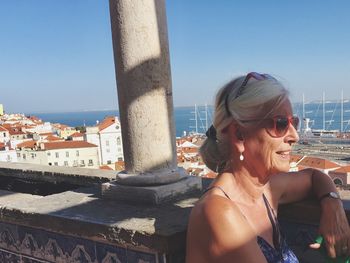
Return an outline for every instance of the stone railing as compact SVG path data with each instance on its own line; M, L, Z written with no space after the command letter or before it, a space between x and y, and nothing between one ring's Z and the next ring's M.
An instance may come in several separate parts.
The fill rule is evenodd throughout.
M188 219L191 209L200 196L199 192L185 195L179 200L155 206L147 205L132 205L100 198L100 184L114 179L115 174L110 171L79 169L20 164L0 163L0 182L2 177L11 177L25 181L30 186L28 193L0 190L0 258L6 258L10 262L125 262L166 262L177 263L184 262L186 229ZM317 227L320 210L317 204L311 201L306 201L291 205L281 206L279 210L279 218L289 243L293 248L302 262L323 262L318 253L305 249L307 243L317 235ZM56 190L45 195L30 194L30 189L37 189L43 187ZM69 188L54 189L59 182L66 182ZM350 217L350 204L345 200L344 205ZM209 184L211 180L203 179L203 189ZM4 188L4 183L0 183L0 188ZM43 186L42 182L51 183ZM28 190L25 183L23 188ZM11 186L11 181L6 183Z

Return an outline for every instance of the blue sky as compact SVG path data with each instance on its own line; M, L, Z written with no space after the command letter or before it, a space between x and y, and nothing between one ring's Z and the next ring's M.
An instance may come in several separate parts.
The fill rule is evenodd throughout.
M341 90L344 89L344 97L350 99L350 48L350 30L349 1L343 0L328 1L300 0L270 1L220 0L216 1L202 0L167 0L167 11L174 99L175 106L186 106L196 104L212 103L214 95L218 88L235 76L251 71L270 73L282 79L291 92L292 101L300 101L304 92L307 101L322 99L322 91L326 92L327 99L340 99ZM8 112L44 112L105 109L117 109L117 98L108 6L108 0L0 0L0 101Z

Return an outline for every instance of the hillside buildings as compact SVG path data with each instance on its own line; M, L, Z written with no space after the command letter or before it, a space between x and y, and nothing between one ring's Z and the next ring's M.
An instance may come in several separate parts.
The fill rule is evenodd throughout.
M31 163L36 164L58 166L78 167L89 168L102 168L106 169L106 166L113 170L118 169L123 167L123 153L121 131L119 121L117 117L107 117L99 124L93 127L86 127L87 132L83 133L65 125L61 124L52 124L48 122L43 122L38 118L33 116L27 117L22 114L4 114L0 119L0 161L11 162Z
M86 132L81 132L62 124L52 124L48 122L44 122L33 116L27 117L21 114L3 114L0 118L0 162L17 162L56 166L79 167L85 168L123 170L125 169L124 164L121 129L119 119L114 116L107 117L100 123L92 127L86 127ZM177 153L177 163L186 170L188 174L196 176L216 178L216 173L207 168L203 162L199 154L199 148L205 138L204 135L198 134L184 137L176 139ZM313 168L318 169L329 175L336 184L341 185L346 185L350 184L350 166L344 166L326 159L312 156L302 155L292 155L290 161L290 171L296 171L309 168Z

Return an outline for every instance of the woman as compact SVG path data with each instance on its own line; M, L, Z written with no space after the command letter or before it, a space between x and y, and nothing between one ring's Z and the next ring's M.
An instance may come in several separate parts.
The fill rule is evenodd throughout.
M213 125L207 132L208 137L200 149L203 160L209 168L218 172L218 176L192 210L188 226L186 263L204 263L209 262L220 263L245 262L249 263L298 262L297 258L289 248L280 230L276 216L279 204L294 202L312 195L320 200L322 211L319 231L324 237L329 256L349 255L350 242L349 227L342 205L332 180L326 175L317 170L310 169L288 174L291 146L298 141L297 128L299 121L293 114L287 91L279 81L269 75L252 72L243 77L235 78L217 93ZM319 244L312 244L312 248L319 249Z

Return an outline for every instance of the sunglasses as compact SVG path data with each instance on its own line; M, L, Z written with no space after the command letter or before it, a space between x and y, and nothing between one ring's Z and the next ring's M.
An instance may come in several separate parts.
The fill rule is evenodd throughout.
M238 91L234 99L235 99L241 95L249 80L254 79L258 81L259 81L268 79L277 81L276 80L275 78L268 74L262 74L255 72L251 72L247 74L241 85L238 89ZM228 106L228 100L229 96L227 95L225 99L225 106L227 113L231 114Z
M276 80L275 78L268 74L262 74L255 72L251 72L247 74L243 82L239 88L238 87L238 91L235 97L235 99L241 95L242 93L242 92L250 79L254 79L259 81L268 79L272 80Z
M268 123L267 124L265 128L268 133L271 137L275 137L275 138L284 136L287 132L291 124L293 126L295 130L297 130L299 125L299 118L296 116L276 116L272 118L271 118L256 120L248 120L240 121L244 123L247 122L262 122L266 121Z

